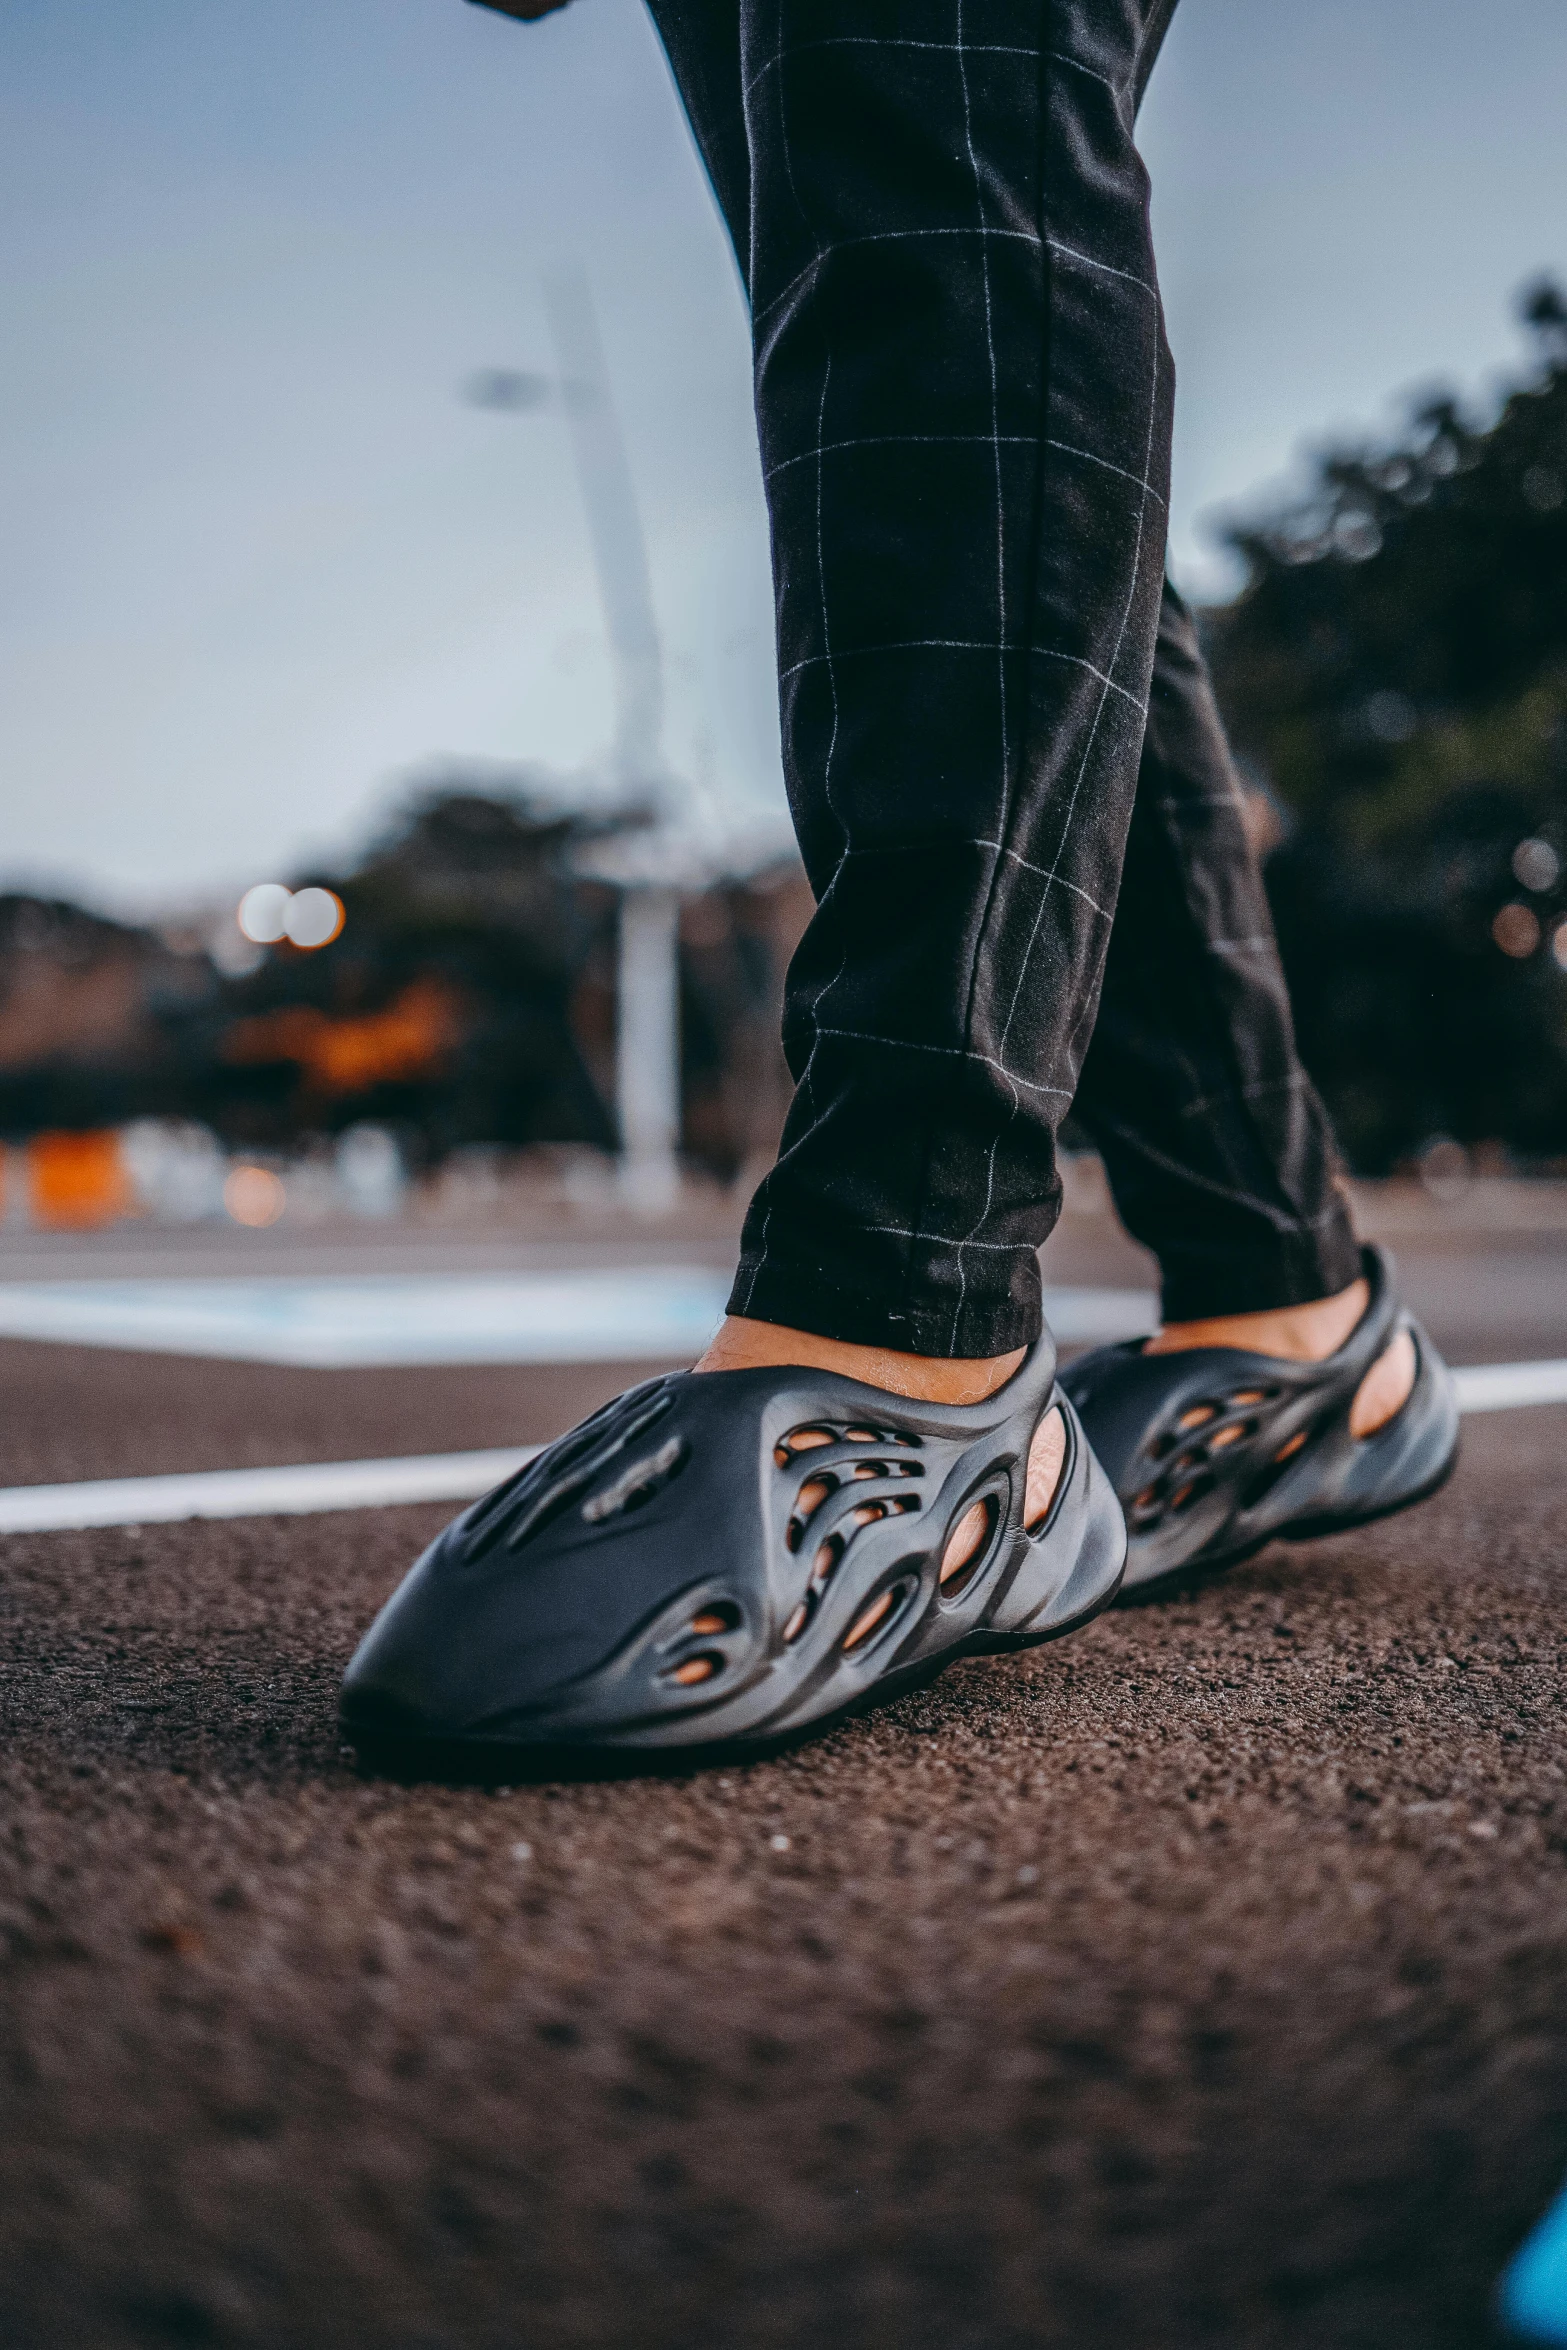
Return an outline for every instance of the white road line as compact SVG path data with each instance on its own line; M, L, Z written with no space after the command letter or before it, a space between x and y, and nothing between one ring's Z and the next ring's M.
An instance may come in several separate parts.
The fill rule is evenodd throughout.
M539 1446L521 1448L34 1486L0 1490L0 1534L160 1523L191 1519L311 1513L476 1498L538 1454Z
M1523 1363L1473 1366L1454 1370L1460 1410L1467 1414L1567 1401L1567 1360L1549 1360Z
M304 1514L476 1498L538 1454L540 1446L459 1453L31 1486L0 1490L0 1534L106 1527L281 1514ZM1461 1410L1470 1414L1567 1401L1567 1360L1461 1368L1454 1372Z

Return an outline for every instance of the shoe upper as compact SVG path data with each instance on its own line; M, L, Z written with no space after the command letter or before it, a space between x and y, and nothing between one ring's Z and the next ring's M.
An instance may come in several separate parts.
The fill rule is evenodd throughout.
M1037 1638L1072 1581L1090 1520L1099 1553L1124 1541L1114 1503L1071 1422L1073 1459L1047 1526L1031 1537L1022 1526L1028 1444L1054 1396L1054 1350L1046 1335L999 1395L971 1407L920 1405L820 1371L767 1369L657 1378L616 1399L447 1526L419 1559L362 1640L345 1676L344 1717L350 1729L491 1741L680 1743L774 1734L850 1703L869 1682L936 1660L977 1633ZM987 1513L984 1540L963 1572L940 1585L940 1565L952 1528L977 1504Z
M1394 1262L1386 1251L1368 1246L1361 1259L1371 1298L1361 1319L1338 1352L1320 1362L1299 1362L1225 1347L1148 1355L1141 1340L1097 1349L1069 1366L1061 1380L1126 1511L1130 1543L1127 1585L1146 1583L1185 1567L1224 1563L1280 1532L1314 1532L1383 1512L1429 1488L1450 1462L1457 1442L1457 1408L1450 1375L1424 1331L1400 1303ZM1408 1401L1384 1428L1361 1440L1349 1435L1349 1413L1362 1380L1399 1330L1408 1330L1417 1351L1416 1379Z

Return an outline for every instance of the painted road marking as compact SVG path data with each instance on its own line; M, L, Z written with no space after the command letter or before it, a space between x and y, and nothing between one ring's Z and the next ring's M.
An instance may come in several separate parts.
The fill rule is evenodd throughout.
M278 1276L266 1278L141 1277L115 1281L74 1279L0 1283L0 1336L324 1369L448 1364L690 1360L702 1351L724 1312L730 1276L709 1266L672 1264L473 1276ZM1158 1308L1153 1291L1068 1288L1046 1291L1046 1309L1053 1331L1065 1343L1094 1343L1139 1334L1155 1326Z
M0 1533L35 1532L279 1514L301 1514L477 1498L543 1449L537 1447L29 1486L0 1490ZM1567 1361L1461 1368L1454 1373L1462 1411L1482 1412L1567 1401Z
M723 1313L729 1280L709 1266L658 1265L450 1278L384 1275L283 1276L260 1279L177 1277L0 1284L0 1335L75 1344L326 1369L459 1363L538 1363L610 1360L688 1360L702 1350Z
M0 1534L174 1522L189 1519L313 1513L434 1501L455 1502L476 1498L536 1456L541 1446L522 1448L95 1481L0 1490Z
M1454 1371L1460 1409L1467 1414L1567 1401L1567 1359L1513 1364L1472 1366Z

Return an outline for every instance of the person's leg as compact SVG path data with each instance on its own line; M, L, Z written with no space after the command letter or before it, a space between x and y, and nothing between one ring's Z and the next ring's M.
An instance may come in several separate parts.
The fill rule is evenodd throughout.
M1083 1625L1116 1594L1128 1551L1123 1511L1057 1380L1035 1255L1059 1199L1052 1146L1091 1023L1136 773L1159 593L1171 379L1149 249L1146 182L1129 135L1138 73L1171 0L912 0L896 19L858 0L738 0L738 44L715 0L654 0L669 52L748 267L762 458L772 512L786 775L818 911L790 974L786 1042L799 1086L778 1168L752 1205L725 1352L620 1395L444 1529L380 1612L345 1673L341 1720L360 1744L724 1749L798 1735L969 1655L1027 1648ZM732 120L738 50L746 162Z
M799 1086L778 1162L749 1217L727 1341L709 1361L798 1359L799 1335L875 1351L887 1377L911 1388L918 1362L967 1360L965 1378L993 1382L1039 1330L1038 1249L1060 1200L1053 1148L1091 1025L1141 743L1162 565L1171 377L1149 246L1146 181L1129 130L1138 84L1169 10L1121 0L1001 8L996 0L939 0L899 18L785 0L743 0L738 24L746 113L758 418L773 522L786 774L818 911L790 974L785 1041ZM655 9L699 135L707 99L682 50L693 17L672 0ZM734 219L739 176L704 135L712 176Z
M734 251L746 292L750 294L751 170L741 49L741 0L646 0Z
M749 296L751 281L751 168L741 47L740 0L648 0ZM968 1402L995 1391L1016 1367L1021 1349L980 1360L921 1357L900 1349L866 1347L756 1319L731 1316L697 1368L708 1371L788 1360L835 1370L894 1392L931 1400ZM1039 1425L1030 1449L1024 1510L1031 1524L1043 1519L1057 1484L1066 1448L1061 1414L1052 1410ZM980 1529L960 1526L950 1549L946 1568L959 1567Z
M1101 1006L1075 1109L1102 1151L1123 1220L1157 1252L1164 1277L1164 1326L1148 1341L1098 1348L1073 1362L1061 1380L1128 1517L1127 1588L1152 1590L1173 1576L1237 1563L1279 1535L1299 1540L1401 1510L1437 1489L1455 1461L1459 1422L1451 1379L1427 1336L1400 1303L1389 1260L1357 1247L1338 1185L1330 1125L1296 1055L1288 999L1238 783L1189 616L1166 591L1143 760Z
M1166 582L1156 643L1149 716L1098 1026L1079 1089L1078 1110L1101 1146L1122 1217L1162 1258L1168 1317L1155 1348L1227 1343L1309 1360L1335 1351L1365 1306L1357 1249L1335 1181L1333 1141L1319 1101L1299 1065L1264 894L1244 826L1238 784L1190 614ZM651 0L747 286L751 267L751 154L743 99L739 0ZM708 1359L711 1367L804 1354L892 1386L962 1398L998 1382L1016 1358L959 1363L868 1351L748 1320L732 1321ZM1372 1430L1401 1405L1413 1378L1410 1342L1402 1336L1369 1374L1356 1401L1355 1433ZM1143 49L1132 92L1139 99L1157 48L1158 27Z
M1335 1353L1364 1310L1367 1296L1327 1115L1297 1055L1290 1007L1257 858L1246 829L1242 793L1190 614L1167 582L1160 617L1147 728L1099 1014L1074 1109L1101 1152L1121 1219L1160 1260L1165 1325L1150 1351L1227 1344L1306 1361ZM1409 1340L1401 1336L1366 1380L1354 1432L1365 1433L1404 1401L1414 1374Z
M1123 1222L1160 1260L1165 1318L1171 1321L1302 1304L1346 1287L1360 1271L1356 1243L1335 1177L1336 1157L1327 1118L1296 1054L1290 1008L1259 868L1246 830L1244 802L1190 615L1168 583L1162 601L1147 728L1099 1014L1074 1109L1100 1151Z

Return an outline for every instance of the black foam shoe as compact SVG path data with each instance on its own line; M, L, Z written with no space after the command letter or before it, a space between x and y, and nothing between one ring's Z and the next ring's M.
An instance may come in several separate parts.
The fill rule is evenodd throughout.
M658 1378L619 1397L450 1524L417 1562L370 1628L347 1670L341 1706L345 1734L363 1749L748 1748L777 1742L923 1679L956 1657L1030 1646L1081 1625L1115 1596L1126 1552L1121 1510L1054 1378L1054 1347L1047 1333L997 1395L972 1406L923 1405L820 1370L772 1368ZM1052 1404L1060 1404L1068 1443L1055 1495L1039 1527L1023 1524L1027 1457L1036 1428ZM973 1512L974 1553L942 1582L942 1564L955 1529Z
M1446 1480L1458 1455L1458 1408L1452 1378L1423 1328L1399 1303L1393 1259L1379 1248L1364 1249L1361 1268L1372 1293L1365 1313L1338 1353L1309 1364L1223 1347L1147 1355L1140 1340L1096 1349L1069 1366L1061 1381L1125 1509L1129 1533L1127 1592L1186 1570L1224 1567L1250 1556L1275 1537L1301 1541L1385 1516L1425 1498ZM1401 1329L1411 1335L1417 1370L1409 1398L1389 1422L1362 1439L1349 1434L1350 1405L1365 1375Z

